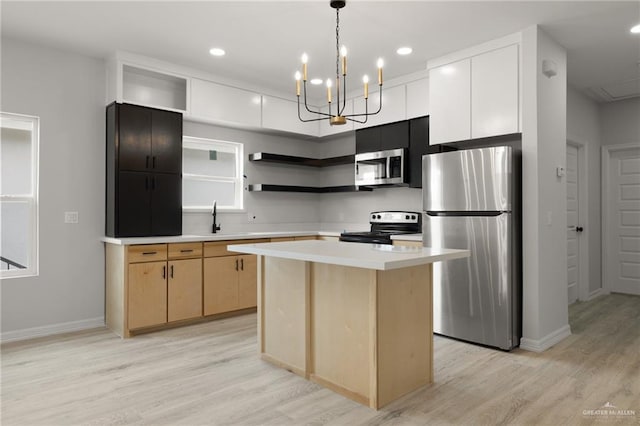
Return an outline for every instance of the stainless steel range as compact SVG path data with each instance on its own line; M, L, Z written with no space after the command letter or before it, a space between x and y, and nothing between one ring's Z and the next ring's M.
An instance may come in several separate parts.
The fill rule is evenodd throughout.
M422 216L420 212L400 211L379 211L370 213L370 218L371 230L367 232L343 232L340 236L340 241L377 244L392 244L392 235L407 234L418 234L422 233Z

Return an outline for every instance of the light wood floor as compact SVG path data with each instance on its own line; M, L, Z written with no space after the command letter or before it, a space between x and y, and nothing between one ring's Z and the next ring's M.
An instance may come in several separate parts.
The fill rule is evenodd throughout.
M174 424L187 425L346 425L529 424L567 425L576 424L640 424L640 297L608 295L587 303L578 303L569 308L573 335L541 355L519 350L508 353L435 337L435 383L419 390L377 412L353 402L295 375L259 360L256 351L256 314L150 334L123 341L105 329L2 345L1 425L126 425L131 424L164 425ZM599 409L608 401L620 409L635 410L635 416L586 416L582 411Z

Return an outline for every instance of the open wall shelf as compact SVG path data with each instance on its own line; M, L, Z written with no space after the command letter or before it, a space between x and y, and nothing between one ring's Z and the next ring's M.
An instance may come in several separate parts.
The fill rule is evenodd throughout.
M286 185L262 184L253 184L248 186L248 191L253 192L287 192L310 193L326 193L351 192L372 191L371 187L358 186L352 185L325 187L296 186Z
M259 152L257 153L249 154L249 161L256 162L275 163L293 165L316 167L327 167L341 165L354 164L355 160L355 155L347 155L343 156L319 159L310 158L277 154L269 153Z

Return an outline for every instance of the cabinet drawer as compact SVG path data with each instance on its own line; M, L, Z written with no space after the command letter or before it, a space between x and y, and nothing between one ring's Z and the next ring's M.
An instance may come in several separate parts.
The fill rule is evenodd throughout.
M167 244L148 244L146 245L133 245L128 247L128 259L129 263L156 261L167 260Z
M204 243L204 257L232 256L240 254L239 253L227 251L227 245L238 244L242 244L265 243L271 241L268 239L248 239L244 240L238 240L222 241L208 242Z
M203 247L202 243L169 243L168 246L168 255L169 259L190 258L197 257L201 257L203 252L202 247Z

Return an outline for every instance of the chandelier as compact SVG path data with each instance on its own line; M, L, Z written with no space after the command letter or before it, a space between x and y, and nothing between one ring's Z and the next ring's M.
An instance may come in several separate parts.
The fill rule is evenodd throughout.
M349 121L360 123L366 123L368 116L378 114L382 107L382 88L383 82L382 73L383 61L380 57L377 62L379 94L379 106L376 112L369 112L368 108L369 88L369 79L367 75L363 77L365 107L364 113L345 114L347 87L346 83L347 69L347 51L345 46L340 46L339 31L339 12L346 4L346 0L330 0L330 6L336 10L336 43L335 86L335 106L333 106L333 91L334 82L330 79L326 79L328 113L312 109L307 104L307 79L308 75L307 68L308 57L306 53L302 55L302 74L299 70L295 74L298 111L298 118L303 122L326 120L332 125L342 125ZM308 112L319 116L318 118L304 119L301 114L301 79L303 88L304 108Z

